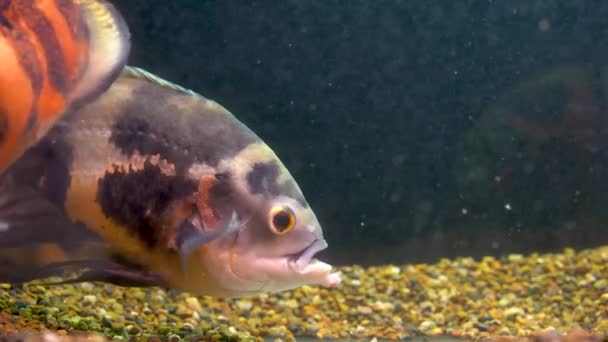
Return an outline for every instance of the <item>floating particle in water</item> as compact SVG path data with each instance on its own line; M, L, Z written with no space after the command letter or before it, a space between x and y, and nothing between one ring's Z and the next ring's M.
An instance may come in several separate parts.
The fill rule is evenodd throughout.
M548 32L551 28L551 24L549 20L545 18L542 18L538 23L538 27L539 31L544 32Z
M389 199L391 203L396 203L400 201L402 196L401 192L399 191L395 191L390 194Z
M397 154L392 157L392 162L394 166L400 166L405 162L406 158L406 156L402 154Z

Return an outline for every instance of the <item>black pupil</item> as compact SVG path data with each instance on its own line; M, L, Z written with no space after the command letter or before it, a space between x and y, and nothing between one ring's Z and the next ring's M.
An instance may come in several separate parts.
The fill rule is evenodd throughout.
M273 224L277 230L281 231L286 229L289 227L290 223L290 217L289 213L283 211L274 215L273 220Z

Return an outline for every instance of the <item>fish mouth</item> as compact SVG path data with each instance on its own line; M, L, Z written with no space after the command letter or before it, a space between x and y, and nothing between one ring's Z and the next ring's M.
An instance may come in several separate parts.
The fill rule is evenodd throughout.
M327 242L323 239L316 239L302 250L294 255L290 256L289 261L290 267L295 271L302 271L305 267L318 260L313 258L317 253L327 248L328 246Z
M288 264L291 270L305 277L309 278L312 282L321 284L330 287L338 285L341 281L340 276L340 272L331 273L332 266L326 263L320 261L314 257L317 253L327 248L328 246L327 242L323 239L316 239L301 251L288 257Z

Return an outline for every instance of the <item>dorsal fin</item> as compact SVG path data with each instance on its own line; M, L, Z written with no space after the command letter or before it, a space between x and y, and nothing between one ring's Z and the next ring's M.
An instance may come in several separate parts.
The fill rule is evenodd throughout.
M89 63L76 88L71 95L71 101L75 107L94 99L107 90L107 89L119 74L126 63L131 47L129 27L122 16L111 3L105 0L81 0L79 5L88 28L90 45L89 58Z
M203 99L208 100L203 96L194 91L178 85L162 78L152 73L141 68L136 67L132 66L127 66L123 68L121 76L126 77L146 80L151 83L159 85L163 87L177 91L186 95L203 98Z

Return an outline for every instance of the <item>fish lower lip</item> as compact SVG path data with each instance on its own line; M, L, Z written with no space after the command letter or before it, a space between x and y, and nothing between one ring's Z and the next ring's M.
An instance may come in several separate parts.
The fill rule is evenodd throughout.
M310 264L316 254L321 251L327 248L328 246L327 242L323 239L317 239L307 246L307 247L291 258L290 263L292 267L298 270L302 270L309 264Z
M320 284L329 287L334 287L340 284L341 282L340 272L331 272L332 266L326 263L320 261L314 258L315 254L329 246L324 239L318 239L309 244L308 246L298 253L289 257L288 262L289 267L301 277L301 279L306 279L306 283L315 284Z

